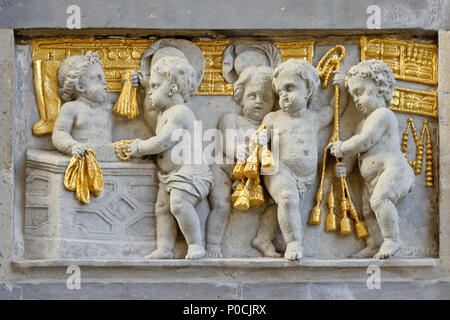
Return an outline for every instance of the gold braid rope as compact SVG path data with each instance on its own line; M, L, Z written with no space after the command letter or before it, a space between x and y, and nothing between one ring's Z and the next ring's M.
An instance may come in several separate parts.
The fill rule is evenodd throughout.
M420 137L417 135L417 131L414 125L412 118L408 118L407 126L403 134L401 150L410 165L414 170L415 175L420 175L422 171L422 168L424 145L423 141L426 134L426 139L425 143L426 149L426 158L425 181L425 185L428 189L434 186L433 159L432 143L428 126L428 121L424 120ZM414 141L416 146L416 157L415 161L410 161L407 156L407 149L410 127L412 132Z
M115 153L118 159L122 161L129 161L131 158L131 156L127 153L125 148L126 146L127 145L131 143L131 141L129 140L121 140L114 143L115 149ZM122 157L121 153L120 155L120 149L124 156Z
M355 232L358 239L367 239L368 233L364 223L360 221L355 207L351 199L349 188L345 177L340 177L340 181L342 197L341 202L341 208L340 234L346 236L351 234L351 224L348 215L354 220L355 226ZM332 136L324 151L323 162L320 183L316 196L316 204L310 215L309 225L320 225L322 212L320 206L324 197L324 180L326 169L326 164L328 149L328 145L333 142L339 141L339 112L340 94L339 85L335 85L334 118L334 128ZM325 89L329 86L329 81L333 72L340 69L340 63L343 59L345 55L345 48L341 45L337 45L326 53L319 62L316 68L322 81L322 88ZM337 218L334 212L335 203L332 184L331 183L327 204L329 209L329 213L326 218L326 226L325 230L328 232L337 231L338 227ZM336 158L336 162L340 163L342 159Z

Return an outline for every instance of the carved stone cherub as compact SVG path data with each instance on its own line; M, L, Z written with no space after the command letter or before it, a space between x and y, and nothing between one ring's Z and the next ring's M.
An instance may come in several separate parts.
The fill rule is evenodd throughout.
M278 206L278 221L287 246L284 257L289 260L298 260L302 258L301 235L302 237L300 211L304 195L316 177L318 158L318 132L332 121L333 109L329 105L318 108L314 103L314 99L319 89L320 81L316 70L309 62L299 59L291 59L277 66L273 74L273 87L278 94L281 110L269 113L261 123L266 125L269 130L262 130L259 136L259 140L262 144L266 144L273 129L279 131L279 160L276 164L279 170L276 174L264 176L265 186Z
M83 56L71 56L65 59L61 64L58 70L57 78L58 82L58 93L63 103L54 125L52 136L52 142L56 149L65 154L72 155L76 155L80 158L88 152L88 145L106 145L112 143L112 104L106 101L106 83L100 60L97 53L89 51Z
M212 181L212 175L208 164L194 162L188 155L198 151L193 148L194 143L189 143L193 150L184 150L181 158L175 159L173 152L184 143L185 138L181 136L177 139L173 139L173 133L177 130L189 133L190 137L194 137L194 128L195 116L192 110L185 104L189 98L197 89L196 72L187 58L181 56L159 55L159 59L153 58L150 76L148 97L153 109L159 112L156 127L156 135L146 140L135 139L127 148L127 152L134 157L157 154L158 175L160 183L155 208L157 237L156 242L157 249L145 259L168 259L173 258L177 235L177 223L186 240L188 248L186 259L196 259L201 258L205 255L205 251L199 218L195 206L200 201L208 195Z
M243 108L240 114L226 114L220 121L218 127L222 132L224 137L225 155L233 158L223 164L213 164L212 169L215 180L209 198L212 209L207 222L207 250L208 256L213 258L222 257L221 244L231 210L231 203L232 173L234 165L229 163L235 163L237 158L244 164L248 150L248 140L242 139L241 132L246 134L250 137L259 127L266 114L272 111L274 105L275 95L272 89L272 77L273 69L267 66L247 67L240 75L238 79L234 84L234 101ZM273 257L280 257L272 243L275 237L278 226L276 222L276 209L272 204L267 205L261 219L261 227L256 238L253 242L253 246L259 250L264 256ZM234 130L238 132L238 136L227 135L227 130Z
M345 175L348 169L353 166L354 157L358 157L360 172L365 181L362 198L362 209L364 217L369 229L369 236L366 240L366 247L353 257L362 258L371 257L385 259L393 255L401 246L398 216L396 206L399 202L412 188L414 184L414 172L401 152L397 119L392 111L387 108L390 104L395 86L392 70L384 63L374 59L360 63L349 70L345 78L345 83L356 104L356 109L362 113L364 117L357 127L354 136L345 141L338 141L331 144L331 153L338 158L344 158L344 164L337 168L339 174ZM381 248L377 245L375 236L377 233L375 216L384 238Z

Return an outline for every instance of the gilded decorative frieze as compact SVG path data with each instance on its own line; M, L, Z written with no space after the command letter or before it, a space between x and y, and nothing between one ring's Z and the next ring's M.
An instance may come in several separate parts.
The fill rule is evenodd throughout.
M386 63L392 69L395 79L433 85L437 85L437 46L433 44L423 44L415 42L398 40L399 39L387 38L361 37L359 42L361 58L361 61L372 59L377 59Z
M390 109L394 111L430 117L437 117L437 93L428 91L424 91L398 87L395 89L391 103Z

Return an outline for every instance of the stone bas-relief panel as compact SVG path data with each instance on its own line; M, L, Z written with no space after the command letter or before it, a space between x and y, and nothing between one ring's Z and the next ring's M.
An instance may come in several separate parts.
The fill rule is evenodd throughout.
M94 149L103 175L103 191L86 205L77 201L74 194L64 188L63 181L70 158L54 152L28 150L26 163L25 246L24 259L168 259L185 257L189 259L263 257L292 260L314 258L327 259L348 258L367 246L374 251L369 240L357 239L353 224L348 232L342 232L339 222L343 216L351 214L350 209L344 214L341 208L341 186L334 167L334 157L328 156L320 225L309 225L310 214L315 204L325 146L332 141L334 105L337 89L340 96L339 124L341 141L351 140L364 116L358 109L357 100L343 80L350 67L370 58L375 49L370 47L366 56L360 55L362 39L344 39L340 42L290 41L195 40L191 43L202 53L203 57L193 58L195 50L171 41L128 40L125 49L109 48L106 40L93 41L103 54L99 55L104 71L105 87L111 92L116 92L112 99L114 104L121 89L121 70L141 70L132 74L131 81L139 90L138 108L154 134L142 133L139 140L130 132L119 139L129 139L120 150L131 156L131 161L121 161L116 157L113 144L117 140L113 130L124 131L124 121L129 126L136 120L117 120L110 107L112 135L109 148ZM254 133L262 125L266 126L257 137L261 154L264 147L273 148L273 129L281 130L279 170L274 176L260 176L259 183L264 193L265 205L243 210L237 209L232 197L240 181L233 178L234 162L245 164L254 149L248 143L233 150L231 164L221 165L212 163L201 170L186 166L179 175L172 175L173 171L160 171L168 164L139 159L146 154L163 154L177 143L165 147L167 133L164 124L176 116L174 106L186 106L184 129L201 120L203 131L216 128L225 135L224 144L230 143L225 134L227 129L248 129ZM438 169L434 162L434 186L428 189L425 184L426 166L416 177L411 192L399 195L394 204L398 214L395 234L401 238L402 245L380 258L437 257L438 215L437 201ZM398 78L390 107L391 113L393 142L400 157L395 162L403 162L413 172L401 152L402 135L410 117L420 134L424 119L428 121L431 152L437 159L438 143L436 116L437 108L434 83L435 63L430 74L420 71L414 79L406 77ZM68 49L77 44L68 39L60 42L66 50L55 68L41 64L56 58L54 54L39 52L35 41L33 50L36 104L30 107L42 121L47 101L56 106L55 121L62 104L56 97L58 87L56 76L60 63L69 56L86 54L90 46L73 52ZM348 191L361 221L367 225L371 217L365 214L377 206L363 201L362 187L369 182L362 169L361 154L370 153L370 149L359 151L359 163L347 171ZM184 85L180 82L174 87L167 81L167 91L156 92L158 87L166 83L155 76L164 69L164 63L170 68L179 62L159 60L166 56L186 58L193 69L192 87L175 99ZM340 64L340 77L330 73L328 89L323 87L324 78L313 75L320 59L335 45L343 45L346 53ZM283 91L289 77L296 78L294 85L308 84L298 98L306 99L305 111L292 111L292 126L289 117L289 93ZM329 185L334 187L334 210L337 221L336 232L325 232L325 226L330 207L327 197L330 192ZM382 241L393 237L379 226L382 220L367 228L370 236L380 239L375 255ZM412 134L405 154L410 159L416 159L419 152ZM114 58L123 62L114 78L106 61ZM147 70L143 70L140 59L149 50ZM426 79L419 91L407 81L419 82ZM408 39L402 39L399 45L415 48ZM162 102L160 109L154 110L163 96L172 102ZM45 50L54 50L55 44L47 41ZM119 56L122 49L131 54L131 58ZM392 194L393 186L383 189L384 194ZM287 59L301 59L300 66ZM302 168L297 175L292 173L296 166ZM313 149L303 150L305 141ZM86 136L83 143L89 145L90 136ZM296 187L286 187L291 179ZM191 206L191 212L178 206ZM163 219L171 220L170 225L164 225ZM189 67L184 68L182 73L189 74ZM277 178L282 176L281 185L277 185ZM172 111L161 121L165 111ZM180 197L173 190L184 191ZM158 241L158 225L162 233ZM53 83L46 92L46 83ZM201 71L195 67L204 63ZM68 156L77 152L71 149Z
M62 182L70 158L54 152L30 149L27 153L26 167L27 179L27 189L25 211L25 259L69 259L92 258L105 259L110 258L139 259L155 247L155 234L154 195L157 189L155 164L151 162L112 162L98 161L104 173L104 191L97 197L92 198L90 203L86 205L76 200L73 193L63 188Z

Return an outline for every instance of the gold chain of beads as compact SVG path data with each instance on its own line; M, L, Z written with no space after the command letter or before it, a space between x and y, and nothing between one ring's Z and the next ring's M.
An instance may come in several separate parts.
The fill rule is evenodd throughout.
M433 162L433 158L432 143L428 126L428 121L424 120L422 129L420 137L418 136L417 131L414 125L412 118L408 118L407 126L403 134L402 139L401 151L407 160L410 165L414 170L415 175L420 175L422 171L423 155L424 149L424 145L423 141L425 136L426 136L425 146L426 150L425 183L426 187L430 188L434 185ZM416 156L415 161L412 161L407 158L407 149L410 127L412 132L414 141L416 145Z
M126 151L125 146L131 143L131 141L129 140L121 140L114 143L115 148L115 152L118 159L122 161L128 161L132 158L131 157ZM119 148L124 156L123 158L121 154L120 153Z

